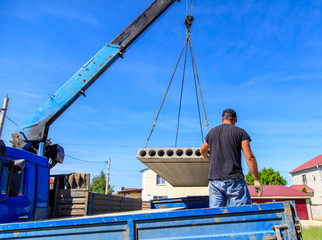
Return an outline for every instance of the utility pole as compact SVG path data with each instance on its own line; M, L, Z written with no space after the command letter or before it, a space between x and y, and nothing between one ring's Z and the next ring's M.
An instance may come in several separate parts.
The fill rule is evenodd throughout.
M111 159L109 159L108 162L107 174L106 179L106 184L105 193L106 195L108 191L109 181L110 166Z
M4 122L6 114L8 104L9 100L9 98L7 97L4 98L3 107L1 108L0 121L0 138L2 133L2 132L4 124Z

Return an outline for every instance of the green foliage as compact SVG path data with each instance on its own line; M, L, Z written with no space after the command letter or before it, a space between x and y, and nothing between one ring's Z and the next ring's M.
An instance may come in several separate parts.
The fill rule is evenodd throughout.
M287 181L282 177L278 171L274 171L272 168L265 169L267 168L263 168L259 173L260 181L262 185L287 185ZM246 179L246 183L249 185L254 185L254 180L252 175L249 171L245 177Z
M100 175L96 176L92 179L92 181L90 185L90 191L98 193L105 194L106 180L106 176L104 172L102 171L101 170ZM109 183L108 190L107 194L109 195L113 193L114 191L114 186L111 186Z
M308 193L305 187L303 187L302 190L302 192L307 193Z
M303 187L302 190L302 192L307 193L308 193L305 187ZM311 199L309 199L309 202L311 206L312 204Z

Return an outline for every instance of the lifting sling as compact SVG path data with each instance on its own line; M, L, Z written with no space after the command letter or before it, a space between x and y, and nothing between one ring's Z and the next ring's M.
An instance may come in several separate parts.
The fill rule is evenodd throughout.
M186 33L186 39L183 47L180 54L174 70L164 96L151 130L146 142L145 147L146 148L154 129L166 97L172 82L178 66L180 62L183 52L185 52L183 71L180 96L178 115L176 135L175 143L175 147L177 147L178 136L180 121L181 110L183 90L184 85L185 73L187 56L188 44L190 50L192 65L193 74L195 89L197 106L198 110L200 128L201 132L201 139L203 144L204 139L202 125L199 100L199 95L201 100L204 113L205 120L205 124L209 133L209 124L207 118L204 102L203 100L201 88L198 74L194 55L192 47L191 38L191 32L190 28L194 20L192 13L193 0L191 0L190 16L189 13L189 5L188 0L186 2L186 17L184 23L187 28ZM198 95L198 88L200 90Z

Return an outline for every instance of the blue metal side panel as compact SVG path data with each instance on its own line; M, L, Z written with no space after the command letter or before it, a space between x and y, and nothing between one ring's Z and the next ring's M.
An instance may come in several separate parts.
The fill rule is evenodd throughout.
M18 132L23 131L28 139L28 135L32 136L34 134L32 133L28 133L28 128L40 123L47 124L49 120L56 114L61 111L73 101L75 97L80 95L82 90L85 90L91 83L95 81L98 76L105 70L119 57L119 53L120 47L115 45L106 45L91 59L72 77L54 94L44 104L19 128ZM33 136L38 138L42 136L40 136Z
M37 175L36 179L37 183L36 184L35 199L35 203L34 220L38 220L47 219L48 217L48 204L49 184L49 168L46 168L38 165L37 168Z
M34 228L28 229L24 232L20 232L6 233L4 232L0 233L0 239L30 238L37 239L51 239L68 240L75 239L77 240L82 239L99 240L106 239L121 240L125 239L126 233L126 221L118 224L91 224L81 225L77 226L77 224L72 228L57 227L48 229L44 228L40 228L35 231Z
M180 236L189 236L189 239L212 239L215 237L224 237L224 239L231 239L229 238L239 239L242 235L245 239L249 239L252 237L257 237L265 235L268 236L274 236L274 231L271 226L280 224L282 217L282 213L265 213L267 214L247 215L242 218L239 216L227 216L223 215L214 217L210 215L202 217L199 216L195 218L181 219L174 221L154 221L142 223L137 226L139 237L139 239L174 239Z
M188 209L204 208L208 208L209 206L209 196L195 196L191 197L177 198L165 199L151 200L150 203L150 208L153 209L171 208L184 207Z
M289 203L281 203L276 203L235 207L207 209L198 209L174 211L159 212L123 215L105 215L74 219L62 219L51 221L46 221L23 223L6 224L0 225L0 239L11 238L66 239L159 239L274 239L275 233L272 226L278 226L281 231L281 236L284 239L299 239L294 228L294 218Z

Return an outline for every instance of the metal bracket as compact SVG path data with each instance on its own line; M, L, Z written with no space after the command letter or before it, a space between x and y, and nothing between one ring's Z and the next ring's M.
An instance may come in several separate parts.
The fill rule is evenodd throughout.
M280 225L278 226L274 226L272 227L276 234L276 239L279 240L283 240L283 237L281 233L281 229L283 229L283 230L288 228L288 226L284 225Z
M82 90L78 91L85 97L86 97L85 92Z
M300 220L300 218L299 217L295 217L295 222L294 226L295 224L295 229L297 233L300 237L301 240L303 239L302 236L302 226Z
M122 58L124 58L123 53L124 52L119 51L118 53L120 58L124 59Z

